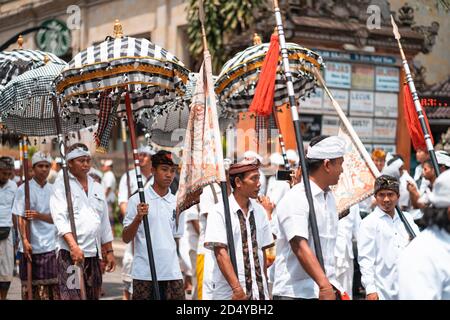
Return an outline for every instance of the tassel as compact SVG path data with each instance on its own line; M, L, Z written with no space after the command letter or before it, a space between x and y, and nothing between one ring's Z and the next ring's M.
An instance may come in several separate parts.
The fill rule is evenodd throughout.
M279 56L279 42L277 34L272 34L270 44L262 66L261 71L252 102L249 108L249 112L254 112L258 115L263 116L269 116L272 112L274 101L275 85Z

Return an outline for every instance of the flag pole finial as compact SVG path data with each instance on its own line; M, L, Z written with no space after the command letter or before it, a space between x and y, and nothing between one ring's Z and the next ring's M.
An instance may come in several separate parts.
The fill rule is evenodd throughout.
M114 38L122 38L123 36L123 30L122 25L119 20L120 19L116 19L114 25L114 29L113 34Z
M20 49L24 48L23 47L23 44L24 40L22 35L19 35L17 42L19 50Z

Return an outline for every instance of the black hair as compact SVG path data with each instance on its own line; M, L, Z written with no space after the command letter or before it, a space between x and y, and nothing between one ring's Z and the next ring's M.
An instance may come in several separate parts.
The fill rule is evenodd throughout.
M243 173L238 173L234 175L230 175L229 178L230 180L230 184L233 189L236 189L236 184L235 179L239 177L241 181L242 180L243 180L245 176L246 172L241 172Z
M450 221L448 215L448 208L436 208L431 206L424 209L424 214L422 218L422 220L427 227L430 227L434 225L438 227L439 229L443 229L448 233L450 233Z
M306 158L306 165L307 169L310 174L315 172L316 171L321 167L324 162L324 159L314 159ZM310 142L309 147L312 147L321 141L329 137L328 135L320 135L312 138ZM335 161L335 159L330 159L331 163Z
M172 153L166 150L161 150L159 151L151 157L152 165L152 167L156 169L159 165L168 165L173 166L176 164L173 162Z
M14 169L14 162L12 158L6 156L2 156L1 158L0 156L0 168L7 169L5 170L10 170Z

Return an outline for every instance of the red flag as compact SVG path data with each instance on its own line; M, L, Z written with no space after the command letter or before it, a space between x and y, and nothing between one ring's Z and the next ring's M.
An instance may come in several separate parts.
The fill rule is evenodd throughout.
M426 145L424 136L416 110L414 104L410 90L408 85L405 82L404 87L404 105L405 117L412 143L415 150L421 149L426 150ZM422 106L422 112L424 116L424 119L431 137L432 144L434 145L434 140L432 136L428 120L425 111Z
M263 63L253 99L249 109L250 112L254 112L258 115L263 116L269 116L272 112L275 89L275 84L279 55L279 42L277 34L272 34L270 44Z

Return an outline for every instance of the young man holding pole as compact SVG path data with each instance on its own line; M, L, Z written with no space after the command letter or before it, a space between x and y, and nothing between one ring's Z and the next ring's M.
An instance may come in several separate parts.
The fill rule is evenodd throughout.
M397 260L400 254L410 242L410 237L396 209L399 198L399 183L398 179L387 175L381 175L375 181L374 189L377 206L373 212L361 222L357 243L358 247L358 260L362 277L362 283L365 288L367 300L389 300L398 299L397 266ZM419 229L407 212L403 213L409 224L417 236L420 232Z
M244 160L239 163L231 165L229 170L230 182L233 192L229 197L233 240L236 249L237 275L232 265L228 250L223 203L219 203L215 206L215 210L208 215L205 237L205 247L215 252L215 263L213 268L211 281L214 287L212 299L255 300L262 300L269 299L267 283L267 267L265 249L269 248L274 245L272 233L265 209L256 200L261 186L260 182L259 163L255 160Z
M29 182L30 194L30 211L25 210L25 193L23 184L18 188L14 202L13 209L13 214L18 215L18 224L20 233L19 256L19 267L20 277L22 281L22 299L27 300L27 261L31 261L32 265L32 294L33 300L59 300L59 292L56 263L56 241L55 237L56 231L50 212L49 204L51 195L53 192L53 186L47 180L51 167L52 159L49 155L42 152L36 152L32 158L32 165L34 176ZM26 223L30 224L30 234L27 236L26 227Z
M78 300L82 298L80 294L81 283L80 278L84 279L84 286L86 290L86 300L98 300L100 295L102 280L102 274L100 264L100 259L104 259L106 263L106 272L113 272L115 268L115 261L112 246L113 237L108 215L108 208L105 197L103 187L88 175L91 165L91 155L85 144L77 143L68 148L67 159L69 170L69 180L72 197L76 235L72 234L63 179L58 177L54 186L54 192L50 198L50 210L58 235L57 240L58 244L57 265L60 294L62 300ZM78 270L74 265L81 267L83 277L79 277Z
M319 136L312 139L306 155L306 163L308 168L314 207L316 212L320 243L323 254L325 271L323 270L315 254L315 248L311 232L309 207L303 182L299 183L287 192L276 208L276 216L278 228L277 237L277 256L275 260L275 278L273 292L274 299L279 300L314 299L327 299L332 300L336 298L333 286L337 283L335 279L335 260L334 253L338 227L338 217L335 200L329 187L338 183L339 177L342 172L343 157L345 153L345 141L337 136Z
M151 158L154 183L144 190L145 204L140 203L139 193L134 195L128 200L127 213L124 219L123 242L128 243L134 239L134 254L131 275L133 282L133 300L150 300L153 296L153 288L152 279L149 267L149 261L143 223L143 219L148 219L152 241L153 252L155 257L156 272L161 300L185 300L184 285L177 253L177 246L175 238L181 238L183 230L183 225L176 225L176 198L171 192L169 188L174 178L177 166L173 161L171 153L162 149Z

